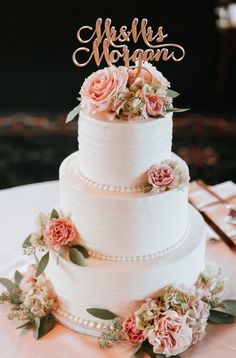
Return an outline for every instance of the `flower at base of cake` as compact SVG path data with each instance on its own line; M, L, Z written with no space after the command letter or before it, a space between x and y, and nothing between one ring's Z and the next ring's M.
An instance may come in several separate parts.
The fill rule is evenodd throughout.
M196 284L189 290L177 289L171 286L167 288L165 294L159 297L158 302L159 307L165 310L171 309L179 313L178 314L186 316L186 321L188 325L192 330L192 345L203 339L205 335L205 330L207 325L207 321L209 316L210 305L202 300L202 296L199 293L197 289Z
M172 189L181 189L187 185L189 181L189 176L187 172L178 166L178 162L166 160L160 163L153 166L148 170L147 175L147 182L148 183L144 184L145 192L153 191L156 192L161 192L166 191Z
M62 211L53 209L51 213L48 214L40 213L37 220L37 224L38 228L37 231L29 235L26 239L23 244L24 253L28 255L36 255L37 252L43 252L45 253L41 258L38 264L36 272L36 276L40 275L45 269L49 261L49 256L50 252L54 252L57 256L57 262L64 251L68 251L70 260L74 263L81 266L85 266L85 262L84 258L88 258L88 252L82 245L78 244L79 238L79 234L70 217L64 215Z
M136 321L135 316L131 314L125 319L122 326L123 330L124 333L128 341L132 342L133 343L139 343L143 342L145 338L144 331L137 328L136 325Z
M168 310L155 319L154 328L150 329L148 336L148 341L153 347L153 352L155 353L164 354L168 357L174 355L176 355L186 350L190 345L192 341L192 329L187 325L186 320L186 316L180 316L177 312L172 310Z
M232 323L236 314L236 300L230 300L220 301L224 290L224 281L219 268L212 270L207 266L205 271L200 274L195 284L189 288L177 288L173 286L168 286L160 291L152 298L146 298L137 310L124 318L120 317L109 311L95 308L86 310L91 314L100 319L110 319L111 315L116 318L104 328L98 340L101 347L109 347L120 340L126 340L137 344L132 354L132 358L139 351L152 353L164 355L165 357L175 356L184 351L204 338L208 321L215 323ZM209 301L208 297L201 293L211 291L211 300ZM219 307L221 310L214 310ZM214 305L218 302L217 306Z
M24 323L19 328L33 328L35 338L40 338L51 330L55 324L55 319L51 312L58 307L58 301L51 282L47 280L44 274L42 274L36 277L36 265L31 265L23 276L16 270L15 277L15 283L7 279L0 279L0 282L8 289L0 295L0 303L10 303L11 307L7 319L21 321Z
M73 120L75 116L79 114L80 108L83 112L95 117L112 120L115 118L126 120L142 120L151 117L157 118L166 116L168 112L184 111L187 109L178 109L173 107L172 99L180 95L176 92L169 89L170 85L169 81L152 65L145 61L142 65L140 73L137 68L133 69L129 69L123 66L117 67L113 65L97 71L90 75L84 82L80 91L80 105L74 108L67 116L66 122Z
M24 275L19 287L22 292L22 300L25 306L29 307L30 312L35 316L42 317L47 315L53 310L51 309L56 309L57 305L57 299L54 291L50 281L46 279L45 275L41 274L40 276L36 277L36 267L32 265L29 269L29 272Z
M201 296L202 300L208 303L213 307L217 307L223 296L226 279L227 278L223 277L221 268L216 265L213 263L209 263L205 271L200 274L195 286L196 286L199 295Z

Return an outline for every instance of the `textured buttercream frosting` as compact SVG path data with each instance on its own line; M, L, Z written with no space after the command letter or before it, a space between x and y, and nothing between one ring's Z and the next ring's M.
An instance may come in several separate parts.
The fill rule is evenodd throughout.
M188 237L181 246L171 253L163 257L141 262L110 262L91 259L87 259L87 267L79 267L68 261L67 255L59 260L59 264L56 263L56 257L50 254L50 261L47 270L47 275L52 281L61 303L61 307L73 317L81 317L84 319L99 322L101 322L88 314L86 309L92 307L105 308L114 312L119 315L124 316L134 309L137 302L156 293L159 289L171 284L177 285L182 284L190 287L195 281L200 273L204 268L204 256L205 238L203 221L200 215L192 208L190 208L190 231Z
M167 114L165 118L151 118L141 121L125 121L117 119L112 121L93 118L81 112L79 119L79 136L78 136L80 156L80 169L83 175L98 183L105 184L112 186L129 187L142 185L144 177L144 173L153 165L163 160L170 159L171 155L172 135L172 113Z
M78 167L80 167L80 153L76 152L64 160L60 169L60 207L67 213L71 213L73 221L76 225L80 234L81 242L90 250L96 253L107 256L121 256L128 257L143 256L157 254L166 249L168 253L172 247L177 247L179 242L183 240L188 228L188 207L187 200L188 190L187 185L183 190L175 189L161 193L125 192L112 192L100 189L82 181L78 174ZM177 156L172 153L172 159L178 161L179 165L187 170L186 163Z

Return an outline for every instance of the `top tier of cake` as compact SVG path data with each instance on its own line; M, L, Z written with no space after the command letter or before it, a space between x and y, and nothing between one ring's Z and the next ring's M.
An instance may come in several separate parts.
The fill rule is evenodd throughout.
M142 121L124 121L117 119L113 121L98 119L81 112L79 119L79 135L80 169L82 174L88 178L99 184L108 185L118 187L137 187L143 185L145 180L145 174L150 167L164 160L171 158L172 135L172 113L167 114L165 118L152 118Z

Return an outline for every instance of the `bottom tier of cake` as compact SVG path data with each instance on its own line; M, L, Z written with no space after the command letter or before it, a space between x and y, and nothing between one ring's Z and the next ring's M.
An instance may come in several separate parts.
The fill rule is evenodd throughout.
M50 255L50 261L46 272L54 287L60 302L60 306L55 314L59 321L71 328L83 333L97 336L100 330L107 321L102 321L91 316L86 309L94 307L107 309L121 316L124 316L133 311L140 300L151 296L162 288L168 285L180 285L191 286L196 280L200 272L204 270L205 256L205 236L204 223L200 215L191 206L189 212L190 230L188 236L183 244L174 251L164 256L144 261L126 262L114 262L98 260L92 258L85 261L87 266L83 267L77 266L68 261L68 257L60 258L58 264L55 255Z

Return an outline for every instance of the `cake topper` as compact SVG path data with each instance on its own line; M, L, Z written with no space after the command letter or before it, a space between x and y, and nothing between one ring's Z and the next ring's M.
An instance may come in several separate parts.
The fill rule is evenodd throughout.
M164 43L165 38L167 38L168 34L164 34L162 25L160 26L154 31L151 26L148 26L148 20L143 18L140 23L140 28L138 27L139 19L135 18L133 19L130 30L124 25L117 29L113 26L110 18L105 19L103 27L103 20L99 17L96 21L94 28L90 26L82 26L77 33L78 42L84 45L77 48L74 52L72 58L75 65L79 67L85 67L93 58L97 66L100 66L102 60L104 59L109 67L121 60L123 60L125 66L130 67L133 65L138 68L136 75L137 76L141 70L143 61L153 61L157 62L161 60L166 61L172 60L178 62L184 58L185 54L185 50L181 45L174 43ZM141 38L147 48L145 49L137 48L131 54L131 50L128 45L132 40L136 44ZM88 55L85 61L81 59L86 55ZM90 48L86 46L91 44Z

